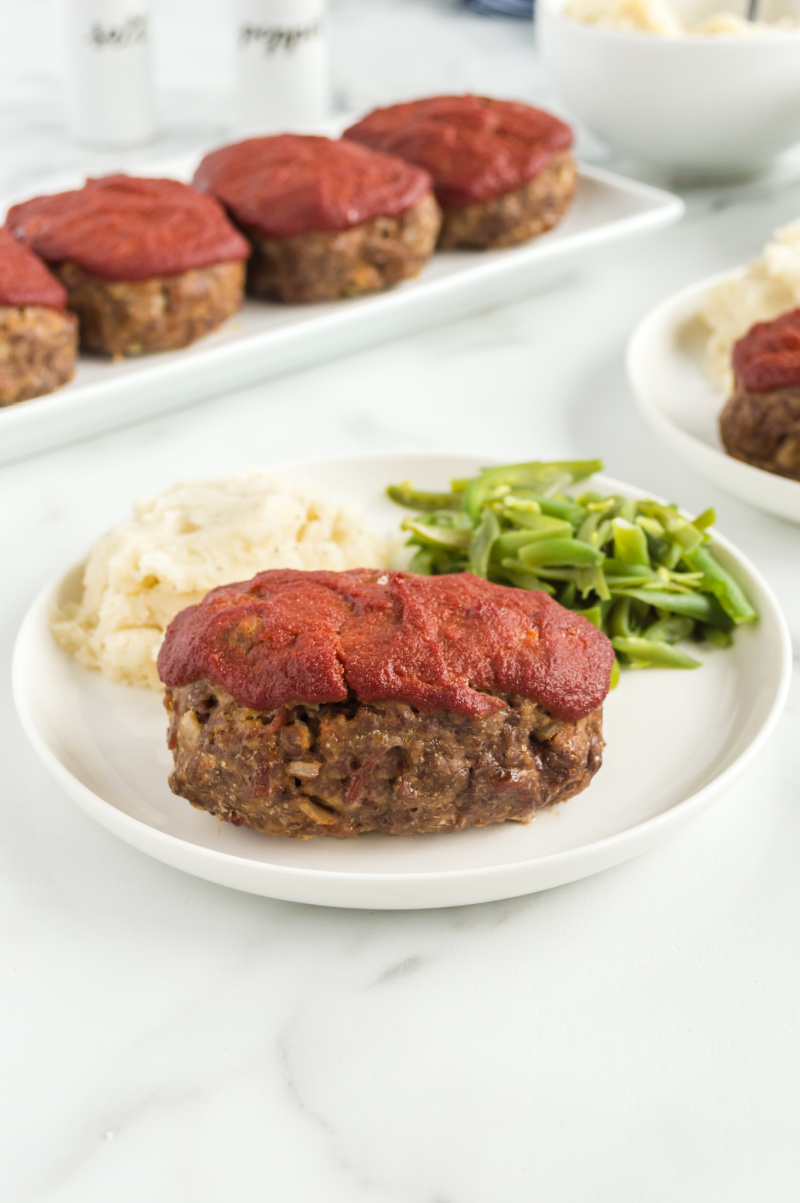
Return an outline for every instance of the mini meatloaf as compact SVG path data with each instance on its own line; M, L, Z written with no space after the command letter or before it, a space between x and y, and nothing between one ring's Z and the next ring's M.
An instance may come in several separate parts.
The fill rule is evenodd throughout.
M272 835L346 837L373 830L392 835L446 831L508 820L529 821L538 809L570 798L588 785L602 759L602 703L608 690L614 651L603 633L544 594L499 586L465 573L432 577L363 569L347 572L271 570L246 582L212 590L200 604L183 610L169 626L158 660L170 721L168 741L174 757L171 790L219 818Z
M344 137L377 150L391 152L427 170L433 178L435 194L444 214L438 245L442 248L492 249L523 243L555 226L567 210L575 190L575 166L570 152L573 136L569 126L548 113L525 104L470 95L432 97L375 110L345 132Z
M65 312L66 291L35 255L18 243L7 229L0 227L0 406L7 406L52 392L70 380L74 374L77 349L77 325L73 315Z
M250 139L212 152L202 160L194 179L195 186L217 198L253 245L248 272L248 291L256 297L292 303L330 300L373 292L417 275L431 258L441 221L428 173L395 157L323 137L288 134Z
M116 175L90 181L80 190L34 199L11 208L7 223L16 237L39 254L50 265L67 290L68 306L78 315L81 345L85 350L119 356L182 348L216 328L241 308L248 245L214 200L177 181Z
M736 389L720 415L720 435L727 454L772 473L800 480L800 308L769 322L758 323L734 345L732 361Z

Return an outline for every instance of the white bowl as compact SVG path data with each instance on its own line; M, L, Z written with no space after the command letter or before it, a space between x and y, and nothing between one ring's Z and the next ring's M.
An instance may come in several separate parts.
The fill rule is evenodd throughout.
M642 32L626 32L583 24L560 15L564 0L540 0L537 16L538 44L552 85L574 117L616 151L678 177L698 179L752 174L766 168L777 156L800 140L800 30L770 31L749 37L719 35L664 37ZM722 0L694 0L692 20L726 8ZM796 3L780 0L769 9L770 21L782 15L800 16Z

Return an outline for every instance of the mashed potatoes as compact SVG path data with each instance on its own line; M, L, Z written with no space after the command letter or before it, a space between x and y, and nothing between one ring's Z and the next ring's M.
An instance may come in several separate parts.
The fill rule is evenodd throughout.
M569 18L584 23L618 30L645 32L664 37L691 35L723 35L756 36L763 31L797 28L799 22L788 16L772 22L749 22L744 17L727 12L716 13L696 23L685 23L666 0L566 0L561 12Z
M753 261L743 276L719 285L711 291L701 313L701 317L710 330L706 351L705 367L708 375L722 392L729 394L733 386L731 359L733 344L758 322L769 321L783 313L800 306L800 219L777 230L759 258Z
M355 512L328 499L315 488L252 471L228 479L177 483L157 496L136 502L133 518L101 537L92 548L84 574L82 598L53 613L51 623L54 636L82 665L129 684L160 688L155 662L167 624L184 607L199 602L208 590L218 585L248 579L260 570L281 567L340 570L357 567L386 567L388 556L385 542L368 530Z

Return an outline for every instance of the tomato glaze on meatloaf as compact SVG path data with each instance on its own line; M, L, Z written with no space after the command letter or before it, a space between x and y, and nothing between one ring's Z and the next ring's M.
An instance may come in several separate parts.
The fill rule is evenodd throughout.
M732 356L735 389L720 415L720 435L726 451L735 458L774 473L800 481L800 309L795 309L769 322L758 323L734 345Z
M214 200L177 181L116 175L90 180L79 190L36 198L11 208L7 224L16 237L49 263L67 290L69 306L78 316L83 348L119 356L182 347L213 329L241 308L245 263L250 247Z
M182 611L169 626L158 662L170 717L169 744L175 758L170 787L196 806L229 821L276 836L353 835L372 830L393 834L445 831L507 820L529 821L537 809L571 797L588 785L602 761L602 703L608 691L613 654L609 640L592 624L540 593L499 586L465 573L435 577L364 569L341 573L272 570L249 581L212 590L200 604Z
M261 298L292 302L333 299L374 291L416 275L431 257L441 220L428 173L392 155L376 153L357 145L323 137L286 134L251 139L216 150L203 159L193 179L197 188L217 198L252 244L253 253L248 272L248 291Z
M562 217L574 194L575 170L570 150L574 138L568 125L546 112L523 103L466 95L433 97L377 109L344 132L344 138L397 155L427 170L433 178L435 194L444 214L438 245L443 248L491 249L521 243L553 227Z
M77 324L73 315L65 312L66 290L35 254L17 242L7 228L0 228L0 406L9 405L49 393L69 381L74 373L77 348Z

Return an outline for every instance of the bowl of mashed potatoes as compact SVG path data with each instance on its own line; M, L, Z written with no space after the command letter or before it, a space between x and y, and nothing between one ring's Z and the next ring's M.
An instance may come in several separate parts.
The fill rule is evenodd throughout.
M540 0L537 19L539 48L553 86L572 115L619 154L642 163L675 180L698 181L742 177L762 172L782 153L800 141L800 0L763 0L759 21L746 21L746 0L733 0L734 7L727 11L719 0Z

